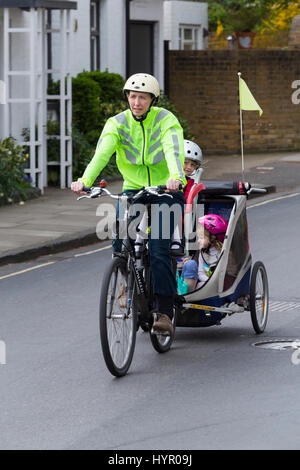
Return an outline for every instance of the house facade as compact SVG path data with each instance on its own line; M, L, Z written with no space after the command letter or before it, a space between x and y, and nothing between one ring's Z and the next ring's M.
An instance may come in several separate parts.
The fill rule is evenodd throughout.
M94 0L90 1L82 0L77 0L77 10L72 11L72 19L76 29L72 43L73 51L72 55L73 61L71 67L73 76L84 69L89 70L100 69L118 73L125 77L136 72L144 71L155 75L163 87L164 81L164 66L165 52L164 41L168 41L170 49L188 49L199 50L207 48L206 34L208 27L208 3L180 0Z
M169 42L169 50L200 50L207 49L208 23L208 4L181 0L175 1L167 0L169 1L164 1L164 23L165 37Z
M168 49L202 49L206 47L204 32L207 28L207 4L202 2L173 0L0 0L0 140L11 135L20 143L27 146L30 157L29 173L33 184L43 189L47 184L47 171L50 165L60 165L60 187L68 187L72 179L72 156L71 125L72 118L71 85L71 77L84 70L98 70L118 73L125 78L131 74L142 71L155 75L164 90L166 54ZM60 135L50 137L60 140L60 161L48 162L47 154L47 120L53 119L54 100L60 111ZM48 95L48 87L50 79L62 81L59 95ZM26 140L23 134L26 128Z

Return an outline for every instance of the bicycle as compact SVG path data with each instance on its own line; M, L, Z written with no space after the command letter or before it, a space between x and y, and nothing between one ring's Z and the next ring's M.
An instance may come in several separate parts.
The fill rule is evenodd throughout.
M83 190L89 194L79 197L78 200L86 197L91 198L96 198L106 195L114 199L122 200L125 207L123 221L126 228L126 235L122 242L122 249L120 253L114 253L111 261L104 274L100 299L99 317L100 335L103 356L107 367L111 374L117 377L124 376L130 367L135 349L136 335L139 325L145 331L149 331L151 343L157 352L162 353L169 351L175 336L165 336L161 334L155 334L152 330L152 326L156 318L156 310L150 266L150 259L148 247L148 242L145 238L138 256L134 249L134 245L129 237L128 228L131 220L128 205L138 200L148 194L153 194L159 196L166 195L173 197L172 195L164 192L166 186L143 187L137 194L121 195L111 194L105 187L84 187ZM126 306L119 305L118 293L125 289L126 295ZM173 308L173 328L175 333L176 321L176 304ZM176 273L176 257L171 257L174 274ZM149 206L146 206L149 214Z

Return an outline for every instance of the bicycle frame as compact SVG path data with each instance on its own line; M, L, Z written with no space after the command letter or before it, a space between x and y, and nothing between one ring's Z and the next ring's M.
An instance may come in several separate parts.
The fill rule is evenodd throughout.
M137 301L140 312L140 317L142 321L149 321L151 318L151 311L149 299L151 295L151 289L150 284L151 274L149 270L148 283L143 275L142 270L143 269L149 269L148 253L146 249L142 257L141 264L145 266L140 270L138 263L129 235L128 230L130 222L130 207L128 203L129 200L135 200L139 198L141 194L145 191L153 194L158 188L154 187L144 188L133 196L124 194L120 195L113 195L105 188L83 188L91 193L89 196L81 196L77 199L79 200L86 197L89 198L96 198L101 197L104 193L110 197L119 200L123 209L122 218L119 218L123 223L126 228L126 236L122 241L122 250L120 254L115 253L115 256L119 256L123 258L127 261L128 265L127 302L127 316L129 315L134 293L134 285L136 285L137 291Z

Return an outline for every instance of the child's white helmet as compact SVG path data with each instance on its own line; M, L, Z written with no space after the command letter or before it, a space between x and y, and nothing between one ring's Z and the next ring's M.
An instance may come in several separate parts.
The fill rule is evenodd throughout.
M202 162L203 158L203 157L201 149L195 142L187 140L184 140L184 148L185 158L189 159L196 162L200 167Z

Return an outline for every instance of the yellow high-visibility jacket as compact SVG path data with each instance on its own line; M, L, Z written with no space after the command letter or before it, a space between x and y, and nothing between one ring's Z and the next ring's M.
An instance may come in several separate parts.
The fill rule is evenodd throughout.
M124 179L123 190L136 189L146 186L164 185L169 178L182 181L183 185L187 184L183 170L184 158L184 149L183 130L177 118L171 112L159 107L152 107L144 121L136 121L129 109L108 119L100 136L94 156L80 179L87 186L91 186L108 162L112 155L116 152L116 160L118 168Z

